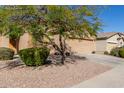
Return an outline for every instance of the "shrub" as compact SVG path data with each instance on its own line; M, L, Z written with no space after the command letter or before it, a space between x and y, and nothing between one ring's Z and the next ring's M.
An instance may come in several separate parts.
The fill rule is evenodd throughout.
M119 51L119 56L123 58L124 58L124 48L121 48Z
M92 54L95 54L97 52L93 51L92 50Z
M110 51L110 55L116 56L119 57L119 52L120 48L115 48Z
M72 54L70 52L66 51L65 54L65 56L70 56ZM54 55L58 55L57 56L62 54L58 53L60 52L55 52Z
M72 54L69 52L65 52L65 54L66 56L70 56Z
M13 59L14 53L14 51L12 49L4 47L1 47L0 50L0 60L9 60Z
M108 51L105 51L104 53L105 55L109 55Z
M60 55L60 53L59 52L55 52L54 55Z
M46 47L43 47L39 48L29 48L21 50L20 50L19 54L23 62L28 66L39 66L45 64L45 62L48 56L49 56L50 50Z

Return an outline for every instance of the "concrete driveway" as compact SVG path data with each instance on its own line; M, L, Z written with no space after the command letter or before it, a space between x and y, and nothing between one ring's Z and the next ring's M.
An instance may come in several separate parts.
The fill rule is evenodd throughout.
M101 64L108 65L114 67L119 65L124 64L124 58L121 58L108 55L96 54L79 54L77 55L84 56L89 60L92 62L100 63Z
M112 68L112 69L95 77L80 83L80 84L73 86L73 88L124 88L124 59L116 57L104 55L92 54L79 54L85 56L89 59L87 60L90 60L92 62L96 62L101 64L108 65L114 68Z

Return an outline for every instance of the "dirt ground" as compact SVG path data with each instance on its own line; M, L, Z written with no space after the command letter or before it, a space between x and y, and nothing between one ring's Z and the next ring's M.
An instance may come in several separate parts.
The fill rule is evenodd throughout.
M32 67L27 67L24 65L17 66L13 67L9 67L1 68L0 71L0 87L10 87L27 88L57 88L70 87L75 85L81 82L96 76L96 75L100 75L99 74L109 70L111 69L111 67L104 65L93 62L88 62L90 61L79 58L74 58L75 60L75 62L66 62L65 65L56 65L54 64L37 67L38 68Z

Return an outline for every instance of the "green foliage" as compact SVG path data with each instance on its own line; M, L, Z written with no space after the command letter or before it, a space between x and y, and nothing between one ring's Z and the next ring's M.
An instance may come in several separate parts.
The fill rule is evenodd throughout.
M119 57L119 52L120 48L114 48L110 51L110 55Z
M39 66L45 64L45 62L48 56L49 56L50 50L49 49L45 47L40 47L42 48L29 48L21 50L20 50L19 54L23 62L28 66Z
M65 50L67 49L66 46L65 40L68 38L72 37L75 38L73 37L80 38L85 38L91 36L96 36L97 31L99 31L101 26L102 26L102 25L99 19L94 13L88 6L77 6L77 7L72 9L68 6L47 6L48 13L45 16L45 18L48 29L52 29L49 31L50 30L45 31L47 32L46 34L50 33L54 33L58 34L59 38L59 44L61 45L56 44L55 46L55 42L52 42L52 44L54 44L56 50L60 53L62 57L60 58L64 59ZM64 60L62 60L61 63L63 63L62 61ZM48 34L47 36L49 36Z
M17 39L20 38L21 34L22 36L24 32L21 27L20 27L16 25L10 25L9 30L6 34L10 36L9 37L13 39Z
M70 37L82 37L80 38L88 37L90 35L94 36L95 34L96 36L97 31L100 30L101 25L102 25L99 19L96 15L93 14L95 14L91 9L90 10L88 6L77 6L76 8L70 9L69 6L47 6L48 11L49 11L46 15L45 19L47 20L48 26L50 26L52 28L57 28L52 32L55 32L64 36L68 37L72 36Z
M121 48L119 51L119 56L123 58L124 58L124 48Z
M10 24L9 21L10 23L9 18L10 17L12 13L12 9L11 9L6 6L8 8L5 8L5 6L0 6L0 34L3 35L4 35L7 30L9 30L9 26Z
M9 60L13 59L14 53L14 51L12 49L4 47L1 47L0 50L0 60Z
M97 11L93 11L98 9L94 8L93 7L95 6L92 6L92 8L88 6L78 6L71 8L70 7L72 6L63 6L59 5L49 6L39 6L25 5L27 6L21 5L23 6L9 6L6 8L4 8L8 6L4 6L5 7L1 8L2 12L0 15L0 18L5 20L3 23L1 27L6 27L7 28L3 30L3 28L2 29L1 31L9 31L8 35L12 37L13 38L19 39L20 36L25 32L27 32L31 34L33 39L34 47L41 45L51 44L63 57L61 58L64 58L65 50L67 49L66 46L66 39L71 37L82 38L94 36L96 36L97 31L99 31L102 25L97 15L96 14ZM59 45L54 42L53 38L56 33L59 37ZM37 51L36 54L37 56ZM4 23L5 21L5 25ZM12 24L12 28L11 26Z

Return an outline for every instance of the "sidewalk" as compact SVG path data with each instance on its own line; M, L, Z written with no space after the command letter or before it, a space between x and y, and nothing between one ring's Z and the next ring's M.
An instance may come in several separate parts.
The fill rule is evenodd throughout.
M101 74L95 77L81 83L77 85L73 86L73 88L124 88L124 64L122 64L116 67L111 70Z

